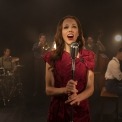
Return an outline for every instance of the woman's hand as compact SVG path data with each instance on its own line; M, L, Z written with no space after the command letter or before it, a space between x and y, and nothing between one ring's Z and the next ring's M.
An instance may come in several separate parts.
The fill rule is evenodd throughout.
M67 98L69 99L65 101L65 103L69 103L71 105L80 105L80 102L88 98L93 94L94 88L94 72L90 70L88 70L87 75L88 75L88 79L85 90L78 94L77 93L69 94L71 95Z
M80 95L79 95L76 93L73 94L68 97L68 100L65 101L65 103L70 103L70 105L80 105Z
M76 90L77 81L71 80L69 80L66 86L66 92L69 96L69 94L73 94L78 92L77 88Z
M66 86L66 90L68 94L68 100L64 102L66 103L70 103L72 105L76 104L79 105L80 104L77 93L79 91L76 89L77 81L71 80L69 80Z

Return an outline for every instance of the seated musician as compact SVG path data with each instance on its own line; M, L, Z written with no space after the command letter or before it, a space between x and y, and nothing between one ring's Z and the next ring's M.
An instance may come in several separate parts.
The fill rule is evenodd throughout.
M122 61L122 48L120 48L116 54L115 57L112 58L108 64L107 69L105 75L106 82L105 83L106 89L111 92L115 93L121 96L122 96L122 73L120 69L120 61Z
M14 73L16 69L16 65L18 65L15 63L19 61L19 58L15 58L11 56L11 50L9 48L5 48L3 51L3 56L0 57L0 67L4 68L5 69L5 73Z

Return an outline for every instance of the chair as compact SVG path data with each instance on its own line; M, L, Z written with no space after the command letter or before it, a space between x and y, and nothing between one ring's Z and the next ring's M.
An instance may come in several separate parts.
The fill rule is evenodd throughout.
M101 82L100 81L101 85L100 83L101 91L100 89L101 93L100 91L101 106L101 113L100 117L102 118L100 118L102 122L103 118L103 116L104 112L103 114L104 110L103 112L105 105L106 104L112 102L115 104L115 111L113 113L115 116L115 122L119 121L118 120L118 109L119 99L118 101L119 96L117 94L113 93L107 91L105 85L104 86L105 82L104 74L101 74L100 80Z

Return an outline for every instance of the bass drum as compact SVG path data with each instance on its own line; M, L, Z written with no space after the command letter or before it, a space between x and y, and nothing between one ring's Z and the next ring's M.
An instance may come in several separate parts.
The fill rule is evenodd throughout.
M13 75L8 75L4 74L6 75L2 76L0 80L1 80L0 85L0 92L1 98L4 104L5 107L7 102L8 103L15 95L17 87L16 89L16 83L15 79Z

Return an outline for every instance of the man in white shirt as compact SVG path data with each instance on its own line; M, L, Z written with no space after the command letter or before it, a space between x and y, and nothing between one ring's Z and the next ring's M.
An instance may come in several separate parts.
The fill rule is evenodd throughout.
M120 48L117 53L116 56L112 58L108 64L107 69L105 75L106 82L105 83L106 89L111 92L116 93L119 95L122 95L122 73L120 69L120 61L122 61L122 48Z

